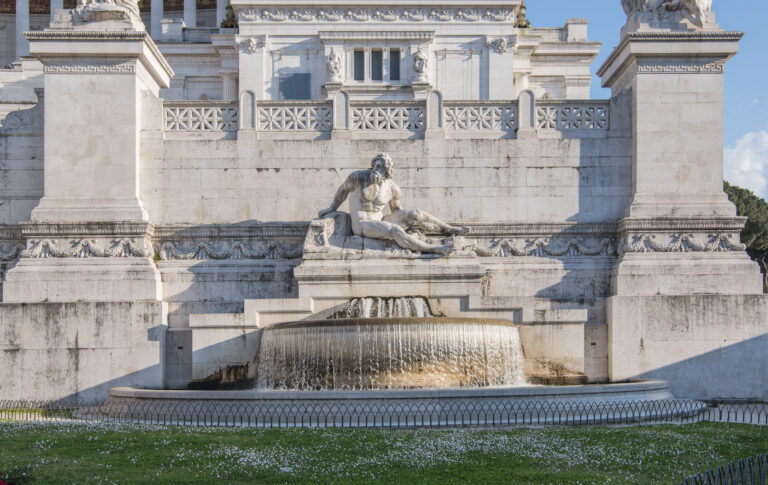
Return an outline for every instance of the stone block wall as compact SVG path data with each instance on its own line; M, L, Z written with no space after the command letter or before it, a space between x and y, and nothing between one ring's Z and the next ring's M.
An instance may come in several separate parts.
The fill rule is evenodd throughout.
M617 222L631 194L631 138L455 140L260 140L249 138L234 140L202 140L189 136L182 140L145 139L142 145L143 156L141 198L154 224L212 224L311 220L319 209L328 205L336 189L352 171L369 167L371 158L379 152L387 152L395 159L395 179L403 191L403 202L406 207L417 207L450 221L469 223L517 222L524 223L555 222Z
M0 312L0 395L7 400L78 400L82 402L102 401L111 387L125 385L135 385L152 388L162 388L164 384L163 348L166 328L164 306L161 302L98 302L12 304L4 303Z
M667 380L677 396L698 399L747 399L768 400L768 333L765 317L768 313L768 295L698 295L613 296L608 299L608 342L611 379L648 378Z

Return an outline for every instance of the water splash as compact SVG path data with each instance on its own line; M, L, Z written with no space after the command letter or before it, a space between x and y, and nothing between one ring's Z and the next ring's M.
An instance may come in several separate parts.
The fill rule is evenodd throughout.
M263 334L258 363L258 377L257 388L285 390L334 390L413 389L509 386L524 384L522 350L517 327L481 320L434 318L402 318L347 321L331 320L267 329ZM414 311L413 307L391 302L398 299L371 299L371 303L359 302L359 308L364 312L399 312Z
M331 319L350 318L417 318L430 317L434 316L426 298L409 296L410 297L391 297L387 298L377 297L373 297L355 298L349 301L346 308L330 317Z

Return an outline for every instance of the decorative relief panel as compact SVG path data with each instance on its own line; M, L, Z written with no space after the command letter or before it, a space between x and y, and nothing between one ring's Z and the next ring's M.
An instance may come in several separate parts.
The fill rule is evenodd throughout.
M619 254L630 253L646 253L695 252L725 252L730 251L741 252L746 250L746 245L739 243L737 238L734 234L718 233L706 235L682 234L659 235L653 234L629 235L623 237L619 246Z
M227 103L226 105L212 106L170 106L166 104L164 111L164 123L165 131L200 132L214 132L218 131L229 132L238 131L238 107Z
M128 62L106 63L95 64L83 62L78 63L68 62L49 62L44 65L44 73L71 74L131 74L136 72L136 65L135 61L126 61Z
M301 256L301 244L294 242L284 242L272 240L222 240L218 241L209 240L207 241L165 241L160 246L159 255L162 260L204 260L208 259L219 260L242 259L295 259Z
M238 41L236 45L243 52L249 54L254 54L260 49L266 47L266 42L252 37L242 40Z
M490 9L454 8L443 9L415 8L395 9L380 7L352 8L347 9L329 8L300 8L295 9L285 8L250 9L240 13L240 21L251 22L353 22L394 22L398 21L421 22L431 21L436 22L514 22L515 18L514 9Z
M507 39L502 37L503 38L497 38L493 40L486 43L486 46L494 51L499 54L506 53L511 46Z
M517 127L517 107L512 105L475 105L471 104L453 105L444 105L444 120L446 130L471 131L490 130L509 131L514 131Z
M487 248L475 248L473 252L482 257L544 256L556 257L579 256L615 256L616 250L613 239L609 237L589 237L584 236L565 238L560 237L544 238L514 238L492 239Z
M590 102L582 103L560 102L556 103L541 101L537 104L536 113L536 121L538 129L575 130L607 130L609 126L609 104Z
M714 62L702 64L680 63L672 63L660 61L658 62L648 62L638 63L637 68L637 73L676 73L689 74L693 73L710 74L720 74L724 72L725 67L723 62Z
M331 131L333 123L332 118L332 109L330 105L299 105L287 106L283 105L281 106L258 106L259 130L264 131L312 131L327 132Z
M21 253L21 258L83 258L96 257L105 258L128 257L152 257L152 251L137 244L135 239L121 238L102 242L94 239L88 239L70 240L65 243L61 244L55 239L47 239L29 240L26 248Z
M386 105L376 104L371 104L353 105L351 109L352 126L352 130L373 131L410 130L412 131L424 130L425 126L425 111L424 106L418 105L395 105L391 103Z

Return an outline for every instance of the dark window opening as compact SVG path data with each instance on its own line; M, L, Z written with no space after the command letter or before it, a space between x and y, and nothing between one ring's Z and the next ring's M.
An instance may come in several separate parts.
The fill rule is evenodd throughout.
M289 100L306 100L311 99L311 73L294 73L280 76L279 83L280 99Z
M400 49L394 49L390 51L389 61L390 67L390 75L389 77L391 81L400 81Z
M354 50L354 80L359 81L363 81L365 76L364 77L365 69L365 58L363 50Z
M379 50L372 50L371 53L371 79L375 81L383 81L383 51Z

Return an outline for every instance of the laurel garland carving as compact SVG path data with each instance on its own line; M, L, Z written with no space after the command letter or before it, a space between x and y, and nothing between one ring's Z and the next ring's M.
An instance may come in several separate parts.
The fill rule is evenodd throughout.
M478 256L485 257L537 256L542 257L549 256L553 257L574 256L613 256L617 253L612 239L607 237L601 239L571 238L567 239L557 238L544 238L526 239L522 244L512 239L493 239L487 248L475 248L474 251Z
M135 240L124 238L111 240L109 248L100 248L95 240L84 239L80 240L70 240L68 248L59 247L58 241L54 239L44 239L30 241L29 247L21 252L21 258L87 258L91 257L108 258L131 257L148 257L152 255L151 251L136 245Z
M243 241L196 241L192 242L168 241L162 243L159 253L161 260L201 260L210 259L217 260L240 259L294 259L301 256L301 247L297 244L281 243L276 240L247 242Z
M747 246L735 241L733 234L709 234L707 242L698 242L693 234L673 234L668 236L668 242L659 241L654 234L628 235L623 237L619 246L619 254L630 253L651 253L658 252L662 253L679 252L712 252L745 251Z

